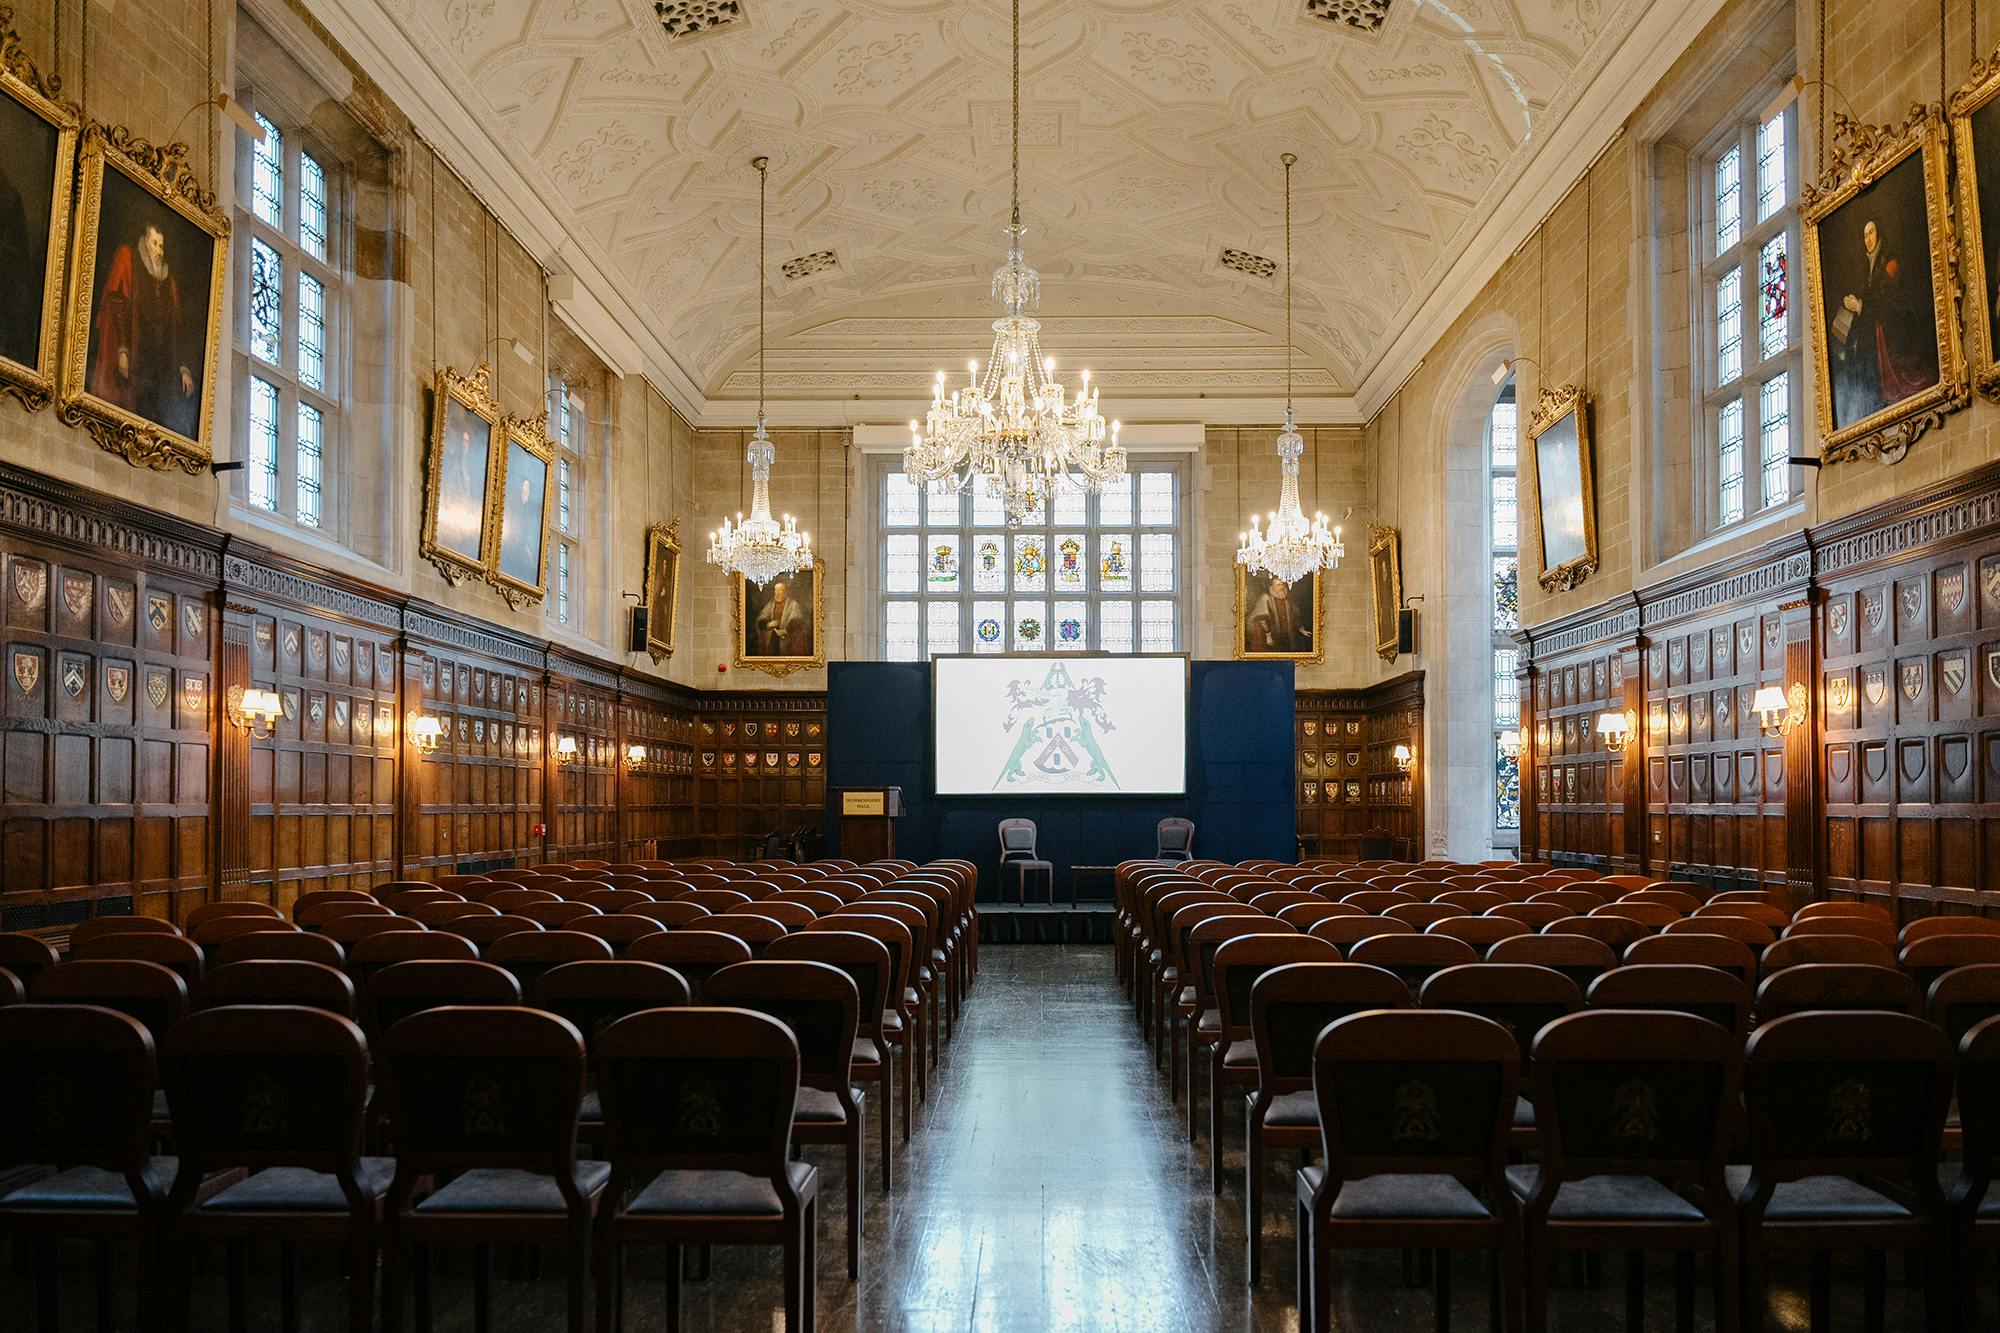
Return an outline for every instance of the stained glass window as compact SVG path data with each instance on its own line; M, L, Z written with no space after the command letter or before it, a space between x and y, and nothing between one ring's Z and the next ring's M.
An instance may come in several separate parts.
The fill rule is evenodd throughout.
M1493 628L1497 632L1510 634L1519 627L1519 566L1518 555L1497 555L1493 556Z
M1718 252L1727 250L1738 243L1741 226L1741 147L1731 146L1717 161L1715 169L1716 247Z
M275 250L261 240L252 240L251 248L249 343L252 354L271 365L279 365L282 356L283 288L282 262Z
M1520 818L1519 750L1496 742L1496 786L1495 790L1496 826L1501 829L1518 830Z
M1756 132L1757 220L1762 223L1785 204L1789 196L1787 186L1786 141L1787 112L1782 112L1768 120L1760 123Z
M1493 543L1496 548L1514 548L1518 541L1516 479L1513 475L1496 474L1493 479L1492 517Z
M310 154L302 153L300 160L300 220L299 233L301 248L314 259L326 263L328 256L327 219L327 184L325 170Z
M1487 543L1491 581L1491 641L1492 669L1496 685L1491 725L1496 747L1501 733L1518 724L1518 708L1505 708L1498 692L1498 681L1503 672L1511 680L1517 653L1512 636L1520 624L1519 608L1518 411L1516 388L1511 378L1503 386L1489 412L1487 427L1487 473L1489 486L1490 520ZM1493 814L1494 844L1511 845L1519 826L1517 789L1510 804L1503 783L1497 786Z
M1742 366L1742 273L1738 269L1729 271L1719 281L1716 289L1717 383L1727 384L1739 377Z
M574 626L582 622L586 589L583 577L570 578L572 566L581 574L583 557L579 542L585 523L585 494L588 478L585 454L589 431L581 395L560 373L550 376L548 401L550 433L556 446L554 477L556 510L551 561L557 583L550 610L557 623Z
M321 503L324 419L319 409L308 403L300 403L298 410L297 489L297 521L304 526L317 527L321 524Z
M1490 425L1491 465L1498 469L1514 469L1517 464L1518 436L1518 406L1512 398L1505 398L1493 406Z
M558 491L557 500L557 525L559 533L568 534L573 532L571 506L571 471L568 459L558 459L557 470Z
M1515 649L1502 649L1495 652L1493 663L1493 688L1494 710L1496 721L1503 729L1510 726L1519 728L1519 703L1517 678L1518 654Z
M555 614L559 622L567 623L570 618L570 548L568 544L559 542L555 544Z
M1763 503L1768 506L1789 498L1788 461L1790 450L1790 390L1787 372L1781 372L1762 386L1760 393L1760 424Z
M1724 523L1738 521L1743 514L1742 402L1736 398L1724 405L1720 412L1718 433L1720 466L1721 516Z
M325 290L323 284L310 274L300 273L299 278L299 354L298 379L304 387L316 390L325 390Z
M913 601L892 601L885 604L885 657L892 661L920 661L919 604Z
M263 115L258 115L255 120L264 131L264 138L252 147L251 208L259 220L274 228L283 228L285 151L284 136L277 126Z
M262 377L252 377L250 387L247 473L248 497L251 504L263 510L275 510L277 503L278 475L278 390Z
M878 579L883 650L920 659L939 652L1170 651L1181 648L1183 550L1180 538L1184 462L1171 456L1132 462L1128 477L1097 494L1065 486L1022 524L1008 529L1000 505L974 486L968 499L948 490L919 494L886 457L873 465L880 470L881 560ZM890 626L888 607L913 598L913 618Z
M1785 247L1787 238L1781 233L1768 239L1760 251L1761 297L1759 331L1760 353L1765 358L1776 356L1784 350L1789 340L1789 308L1788 263Z

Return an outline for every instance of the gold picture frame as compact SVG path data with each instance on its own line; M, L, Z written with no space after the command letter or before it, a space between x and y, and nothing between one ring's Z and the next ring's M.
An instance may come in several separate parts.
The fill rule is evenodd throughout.
M825 563L817 560L810 570L776 577L754 594L759 603L753 607L748 582L740 573L732 574L732 655L734 665L754 669L781 678L801 670L825 666L823 598ZM803 575L811 579L809 651L798 652L798 625L793 611L773 611L779 585L784 585L783 600L794 608L804 606L804 598L793 598L790 585ZM771 642L752 645L751 634L771 637ZM770 652L752 651L767 646L777 650Z
M47 221L42 279L38 286L27 276L9 292L16 298L39 293L40 303L30 324L13 310L0 315L0 390L18 399L30 411L48 406L54 400L61 356L64 282L72 216L76 154L82 119L77 109L59 99L60 78L42 75L29 58L12 26L13 9L0 5L0 135L0 174L13 178L19 191L31 165L47 166ZM30 350L17 344L22 333L31 333L35 344L26 360L9 353ZM23 198L24 220L29 201Z
M501 421L503 448L489 519L493 552L486 578L514 610L541 601L545 593L550 519L556 488L552 481L557 447L547 436L548 413L544 412L530 418L503 417ZM516 544L532 532L535 544L532 551Z
M675 649L679 591L681 544L678 531L679 519L663 524L652 524L647 527L644 596L646 615L646 650L656 664L671 657Z
M79 153L79 205L71 240L69 293L65 316L65 343L58 393L58 414L64 422L84 427L100 447L138 466L200 474L210 466L221 306L228 259L229 222L187 164L187 144L152 145L121 127L90 124L83 131ZM160 236L160 263L169 277L179 328L169 331L180 365L147 369L135 362L140 302L127 292L120 297L129 329L107 308L98 284L134 283L135 264L151 269L151 260L138 257ZM208 248L206 284L200 282L199 248ZM198 330L192 326L190 301L204 316ZM191 250L198 255L193 265L181 261ZM183 290L181 276L196 277Z
M1966 81L1946 101L1957 189L1960 273L1968 338L1967 357L1972 386L1983 396L2000 401L2000 294L1993 285L2000 277L2000 251L1989 253L1989 244L2000 246L2000 161L1983 180L1978 170L1979 144L1985 139L2000 156L2000 48L1981 60L1974 60ZM1990 242L1982 194L1995 214Z
M1829 463L1873 456L1888 464L1900 460L1919 437L1969 401L1965 355L1959 331L1946 124L1936 107L1918 107L1901 127L1868 126L1835 112L1832 153L1818 182L1800 192L1820 459ZM1911 210L1920 206L1929 254L1930 318L1923 338L1894 340L1856 291L1879 274L1904 282L1898 236L1882 239L1877 216L1890 218L1892 228L1907 234L1918 230ZM1888 398L1899 382L1919 383L1934 350L1936 378L1931 384ZM1872 370L1861 340L1871 326L1878 333ZM1844 289L1829 321L1828 282ZM1830 342L1840 342L1844 350L1836 366ZM1829 272L1829 241L1838 256ZM1914 154L1918 158L1915 172L1905 168ZM1875 249L1864 251L1873 228Z
M1376 654L1385 662L1393 662L1398 655L1400 639L1399 622L1403 603L1398 529L1370 522L1368 554Z
M1324 661L1323 608L1323 571L1315 569L1310 576L1311 586L1302 597L1287 584L1282 609L1272 600L1273 586L1279 582L1266 570L1251 572L1239 563L1235 567L1235 631L1232 656L1238 660L1285 660L1318 665ZM1298 623L1301 612L1309 612L1309 624L1301 634ZM1286 623L1273 623L1282 618Z
M425 468L424 513L419 552L452 586L467 578L485 579L493 559L496 533L492 521L495 499L494 441L503 439L502 415L490 389L491 369L482 363L466 376L447 366L438 368L434 378L431 433ZM474 439L472 424L485 426L484 441Z
M1554 593L1573 589L1598 568L1600 560L1594 498L1594 455L1589 416L1590 397L1581 386L1567 384L1540 392L1537 409L1528 425L1528 445L1522 465L1529 475L1525 493L1534 497L1541 587ZM1560 525L1552 531L1550 521L1552 514Z

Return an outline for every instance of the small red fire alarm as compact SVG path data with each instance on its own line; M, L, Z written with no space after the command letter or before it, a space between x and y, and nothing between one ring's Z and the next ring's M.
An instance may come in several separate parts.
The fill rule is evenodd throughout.
M540 837L547 837L547 824L538 822L532 825L531 832L533 836Z

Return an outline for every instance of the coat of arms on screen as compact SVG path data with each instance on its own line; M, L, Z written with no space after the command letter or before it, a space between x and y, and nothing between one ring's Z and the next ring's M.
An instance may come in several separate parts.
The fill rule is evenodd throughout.
M1096 676L1079 683L1072 678L1066 663L1059 661L1052 663L1038 687L1028 679L1012 679L1005 688L1010 706L1002 729L1013 732L1019 726L1019 737L992 786L997 789L1017 783L1053 781L1079 787L1117 790L1120 786L1099 744L1098 734L1115 729L1105 708L1106 681Z

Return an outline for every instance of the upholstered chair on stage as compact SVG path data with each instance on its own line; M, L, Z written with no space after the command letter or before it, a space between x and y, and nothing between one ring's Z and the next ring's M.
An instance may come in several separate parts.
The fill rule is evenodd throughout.
M1170 817L1159 821L1156 830L1156 859L1161 861L1178 862L1190 859L1194 829L1193 821L1184 818Z
M1001 849L999 890L1001 902L1011 872L1019 902L1025 904L1026 875L1032 871L1044 875L1048 902L1053 905L1053 868L1051 863L1039 858L1037 850L1037 831L1034 822L1023 817L1001 820L998 830Z

